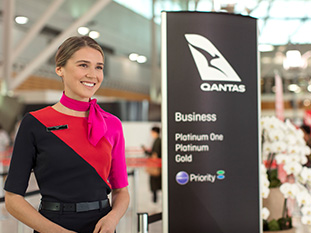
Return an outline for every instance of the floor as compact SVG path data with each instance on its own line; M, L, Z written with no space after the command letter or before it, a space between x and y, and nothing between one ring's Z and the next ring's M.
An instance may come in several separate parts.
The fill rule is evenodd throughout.
M144 213L146 212L150 215L162 212L162 195L163 194L159 193L159 199L158 203L152 203L152 195L149 189L149 178L142 167L134 170L135 171L133 176L129 176L129 189L131 197L131 202L128 210L125 215L120 222L117 228L117 233L137 233L137 213ZM33 232L30 228L19 222L9 215L6 210L3 203L0 203L0 233L31 233ZM311 227L304 226L300 223L299 216L293 218L293 223L296 228L296 233L311 233ZM158 221L149 225L149 233L162 233L162 221ZM36 209L39 204L40 198L39 194L26 198ZM33 177L31 177L29 191L37 189L35 181ZM2 198L3 192L1 189L0 194ZM0 181L0 185L2 185L2 181ZM135 189L138 192L134 192Z

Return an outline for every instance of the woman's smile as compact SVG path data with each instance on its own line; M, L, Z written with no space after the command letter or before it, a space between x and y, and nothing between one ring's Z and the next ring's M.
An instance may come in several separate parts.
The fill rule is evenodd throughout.
M82 84L88 87L93 87L97 84L92 82L91 82L81 81Z

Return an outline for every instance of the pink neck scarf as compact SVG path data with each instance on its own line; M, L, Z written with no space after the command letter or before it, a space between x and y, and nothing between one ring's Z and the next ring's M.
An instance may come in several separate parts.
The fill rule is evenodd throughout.
M78 111L89 111L88 120L88 139L91 144L95 146L96 146L99 141L104 135L107 129L107 127L104 118L103 113L105 113L97 103L97 99L90 99L90 101L89 102L85 102L72 99L66 96L64 92L60 100L60 103L66 107L73 110Z

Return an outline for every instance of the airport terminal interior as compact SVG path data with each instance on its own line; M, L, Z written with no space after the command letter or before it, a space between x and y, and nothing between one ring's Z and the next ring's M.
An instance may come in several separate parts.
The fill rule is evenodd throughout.
M161 128L162 89L161 84L161 12L220 12L224 14L236 14L257 19L258 42L258 80L260 103L260 117L276 116L276 96L281 87L283 109L282 113L284 118L288 119L298 128L304 125L311 126L311 1L307 0L129 0L0 0L0 82L1 86L0 105L0 124L10 137L10 143L1 151L0 186L0 233L29 233L34 231L11 216L5 208L3 187L10 162L10 158L17 128L22 117L28 112L52 105L59 101L63 90L63 84L60 78L55 72L55 64L54 57L58 47L66 38L76 35L88 35L99 43L105 53L104 80L95 96L99 104L104 110L117 116L122 122L126 141L125 148L131 201L128 209L117 228L118 233L137 233L137 213L146 213L150 216L162 213L162 190L158 190L156 203L154 202L150 186L145 160L146 156L141 146L152 148L151 128L156 126ZM311 232L311 206L307 218L303 218L302 208L296 203L291 209L293 227L291 232L302 233ZM26 198L35 208L39 208L40 196L35 179L31 176ZM163 233L161 218L148 225L150 233ZM311 180L306 186L311 193ZM281 85L277 87L277 78L281 78ZM311 194L306 201L311 205ZM210 231L203 229L202 233ZM310 128L308 133L311 139Z

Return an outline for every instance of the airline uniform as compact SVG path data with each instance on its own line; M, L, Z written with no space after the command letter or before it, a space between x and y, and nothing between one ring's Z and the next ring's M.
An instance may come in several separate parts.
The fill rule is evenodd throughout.
M107 199L107 195L114 189L122 188L128 186L124 149L124 140L121 122L118 118L106 112L102 113L107 126L107 130L95 147L88 141L87 128L87 118L67 115L59 112L49 106L40 110L26 114L22 122L16 138L8 176L5 185L5 190L24 196L27 188L30 175L33 169L42 197L42 202L73 203L81 203L101 201ZM93 232L95 226L98 220L109 212L112 207L108 207L99 209L79 212L75 211L64 211L60 207L60 211L40 210L41 214L67 229L81 233Z

